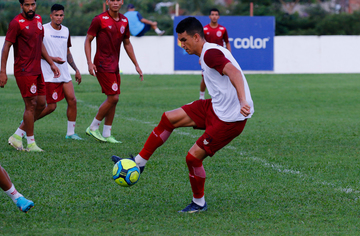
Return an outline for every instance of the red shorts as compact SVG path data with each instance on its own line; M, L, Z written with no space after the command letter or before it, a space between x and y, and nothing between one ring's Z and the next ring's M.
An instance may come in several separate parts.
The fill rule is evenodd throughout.
M198 100L186 105L182 106L182 108L196 124L195 129L205 129L204 134L195 142L199 147L205 150L205 151L209 156L213 156L216 152L225 146L230 142L236 137L240 135L244 128L247 120L240 121L234 122L225 122L220 120L214 112L212 106L211 99L207 99L205 100Z
M42 74L33 76L15 76L17 84L21 93L22 97L30 97L46 95L46 91L44 79Z
M96 75L97 78L101 87L102 87L102 92L106 94L107 95L111 95L120 94L120 75L121 74L117 73L97 72Z
M47 104L56 103L61 101L65 97L63 87L64 82L60 83L58 83L46 82L46 100Z

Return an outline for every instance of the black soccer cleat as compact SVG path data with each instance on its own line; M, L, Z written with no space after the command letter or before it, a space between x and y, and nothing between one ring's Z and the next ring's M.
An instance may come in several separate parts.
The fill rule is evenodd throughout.
M119 157L115 155L114 154L111 158L114 163L115 164L123 158L121 158Z
M114 154L111 158L114 163L115 164L121 160L125 158L121 158L115 155ZM143 167L138 166L140 170L140 175L144 170L145 166L141 166ZM135 157L131 154L129 154L130 158L129 159L133 160L135 163Z

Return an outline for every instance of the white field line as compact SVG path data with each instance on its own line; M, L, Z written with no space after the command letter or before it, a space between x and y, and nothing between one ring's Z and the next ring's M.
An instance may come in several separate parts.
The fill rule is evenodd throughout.
M316 180L312 177L302 173L301 172L296 170L288 169L278 164L268 162L264 159L256 157L248 157L255 162L261 163L262 164L266 167L270 168L278 172L282 173L295 175L304 178L308 179L315 180L314 183L315 183L331 187L337 191L340 191L348 194L352 193L359 194L360 192L360 191L352 189L353 188L349 187L344 188L340 186L337 187L336 184L325 181L320 180ZM157 124L151 122L139 120L134 118L122 117L116 114L114 116L128 121L138 122L137 123L147 124L153 127L157 127ZM188 136L192 138L198 138L198 136L190 134L191 133L181 131L179 130L174 130L174 132L181 135ZM79 102L90 108L98 110L99 107L85 103L80 100L76 100ZM229 145L225 147L226 149L237 150L237 148L233 146ZM241 152L239 153L242 157L245 154ZM358 197L354 199L357 201L360 197Z

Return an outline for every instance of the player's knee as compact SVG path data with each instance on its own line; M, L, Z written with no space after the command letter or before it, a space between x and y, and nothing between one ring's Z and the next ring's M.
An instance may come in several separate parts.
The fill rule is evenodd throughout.
M52 104L48 104L48 110L51 112L55 111L55 110L57 107L57 103L50 103Z
M186 157L186 161L189 171L190 174L203 178L206 178L206 173L202 163L202 160L198 159L189 153L188 153Z

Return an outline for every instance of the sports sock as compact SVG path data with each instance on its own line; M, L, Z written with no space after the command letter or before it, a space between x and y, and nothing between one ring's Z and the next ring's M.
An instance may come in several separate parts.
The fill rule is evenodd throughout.
M193 202L202 207L205 205L205 197L204 196L201 198L194 198L193 196Z
M163 32L158 28L156 28L155 31L157 34L161 34Z
M95 118L94 119L90 126L90 130L94 131L98 129L99 129L99 127L101 123L101 121L100 121Z
M151 134L149 136L143 148L139 154L140 156L146 160L149 160L150 157L158 147L160 147L168 138L171 134L174 129L174 127L168 119L165 114L164 112L162 116L162 117L157 127L155 127Z
M27 136L27 143L28 145L34 143L35 141L34 136Z
M70 136L74 134L75 132L75 123L77 122L73 121L68 121L67 124L67 135Z
M135 158L135 163L140 167L142 167L146 165L147 161L147 160L143 158L138 154Z
M206 176L206 173L203 166L202 162L203 161L198 159L189 153L188 153L186 157L186 161L189 171L189 177L192 190L194 198L199 199L203 197L204 197L204 188Z
M9 190L5 191L6 194L12 199L15 204L16 204L16 200L14 199L16 199L23 196L23 195L18 192L17 191L14 186L13 183L11 187Z
M203 99L201 100L205 99L205 92L200 91L200 94L199 99Z
M20 136L22 138L23 138L26 132L23 130L19 128L18 128L15 133L16 134Z
M113 126L105 125L103 127L103 133L102 134L104 138L110 137L111 135L111 127Z

